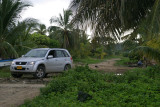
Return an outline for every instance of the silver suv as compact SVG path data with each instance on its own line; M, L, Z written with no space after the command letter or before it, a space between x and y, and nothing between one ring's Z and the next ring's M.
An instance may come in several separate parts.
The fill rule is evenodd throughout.
M38 78L42 78L46 76L48 73L57 72L61 72L69 69L72 68L73 62L72 58L69 52L65 49L53 48L54 49L48 48L36 48L38 49L33 49L28 52L28 53L24 55L20 58L13 60L13 61L10 67L11 75L16 78L20 78L23 74L28 73L30 73L34 75L34 77Z

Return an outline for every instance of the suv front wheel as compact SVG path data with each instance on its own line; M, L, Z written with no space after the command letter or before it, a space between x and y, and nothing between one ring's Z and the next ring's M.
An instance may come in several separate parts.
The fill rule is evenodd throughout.
M45 67L43 66L39 66L37 69L35 74L34 75L35 78L43 78L45 75Z

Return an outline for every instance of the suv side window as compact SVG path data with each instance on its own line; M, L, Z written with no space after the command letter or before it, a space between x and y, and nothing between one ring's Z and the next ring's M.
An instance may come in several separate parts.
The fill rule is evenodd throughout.
M49 55L53 55L53 58L56 57L55 52L55 50L51 50L48 55L49 57Z
M64 53L62 53L64 52L60 50L56 50L56 57L65 57Z
M65 56L65 57L69 57L69 56L67 52L63 50L63 52Z

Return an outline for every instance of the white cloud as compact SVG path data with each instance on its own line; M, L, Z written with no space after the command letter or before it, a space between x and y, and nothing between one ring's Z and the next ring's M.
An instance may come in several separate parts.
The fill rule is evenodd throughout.
M70 3L70 0L30 0L30 1L33 5L33 7L29 7L28 9L23 12L21 16L22 16L22 20L29 17L32 18L38 19L41 23L46 24L46 26L50 26L50 25L49 21L52 16L58 16L60 12L61 14L63 11L63 9L67 9Z

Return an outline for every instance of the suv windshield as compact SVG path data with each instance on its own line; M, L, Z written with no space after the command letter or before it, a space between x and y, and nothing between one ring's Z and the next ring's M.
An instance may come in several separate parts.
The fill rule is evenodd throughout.
M45 57L46 54L48 50L33 50L29 51L26 55L23 56L26 57Z

